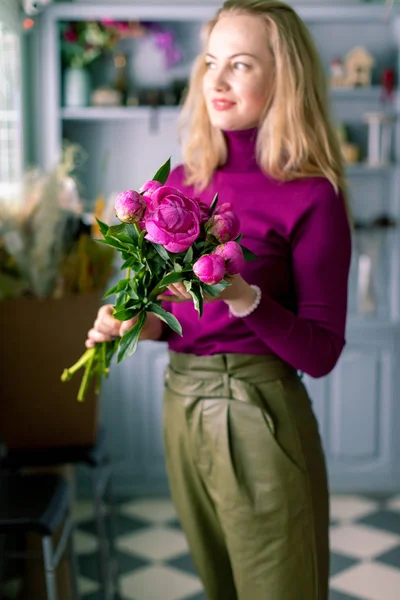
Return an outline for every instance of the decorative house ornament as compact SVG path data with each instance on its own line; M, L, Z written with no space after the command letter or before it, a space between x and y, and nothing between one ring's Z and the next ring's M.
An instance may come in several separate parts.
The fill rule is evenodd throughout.
M371 54L363 47L359 46L354 48L346 55L345 64L346 75L345 80L345 85L356 86L371 86L371 79L372 69L375 63L375 61Z
M371 54L362 46L357 46L348 52L343 62L337 58L332 59L330 66L330 70L331 74L330 81L331 86L336 87L350 87L371 86L372 69L375 63L375 61Z

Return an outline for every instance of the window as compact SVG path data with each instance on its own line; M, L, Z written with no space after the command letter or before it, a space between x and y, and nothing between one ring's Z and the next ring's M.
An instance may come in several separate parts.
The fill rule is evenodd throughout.
M13 197L17 193L22 176L22 115L21 92L21 51L19 34L11 29L5 22L1 21L0 14L0 196L6 199Z

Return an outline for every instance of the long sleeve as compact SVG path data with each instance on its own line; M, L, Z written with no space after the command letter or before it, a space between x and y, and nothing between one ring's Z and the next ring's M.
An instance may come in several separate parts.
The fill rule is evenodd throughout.
M346 322L348 277L351 254L351 241L350 228L342 199L325 185L317 183L308 199L301 216L293 229L291 238L293 278L297 301L297 310L296 315L264 294L258 309L244 319L246 324L274 353L297 369L315 377L320 377L329 373L334 367L345 344L345 328Z

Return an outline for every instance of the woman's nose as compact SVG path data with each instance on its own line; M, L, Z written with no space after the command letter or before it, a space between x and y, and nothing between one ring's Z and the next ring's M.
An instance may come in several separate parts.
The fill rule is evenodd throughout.
M229 88L229 84L227 79L226 72L224 69L218 70L215 74L213 85L215 90L218 91L225 90Z

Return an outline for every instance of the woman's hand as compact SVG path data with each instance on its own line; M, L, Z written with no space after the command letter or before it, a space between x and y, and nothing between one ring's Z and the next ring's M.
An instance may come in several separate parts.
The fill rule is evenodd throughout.
M217 300L223 300L237 312L242 312L247 310L253 303L255 299L255 293L252 287L239 275L234 275L228 278L230 285L221 292L218 296L214 297L204 294L204 302L213 302ZM171 284L168 288L171 294L162 294L157 298L169 302L178 303L185 302L192 299L190 294L186 290L183 283L180 282L175 284Z
M137 320L137 316L132 319L122 322L116 319L113 315L114 309L113 305L104 305L99 308L93 328L89 330L85 344L86 348L92 348L97 343L111 341L117 337L121 336L134 326ZM155 340L160 339L162 332L162 323L153 313L147 313L147 319L140 336L140 340Z

